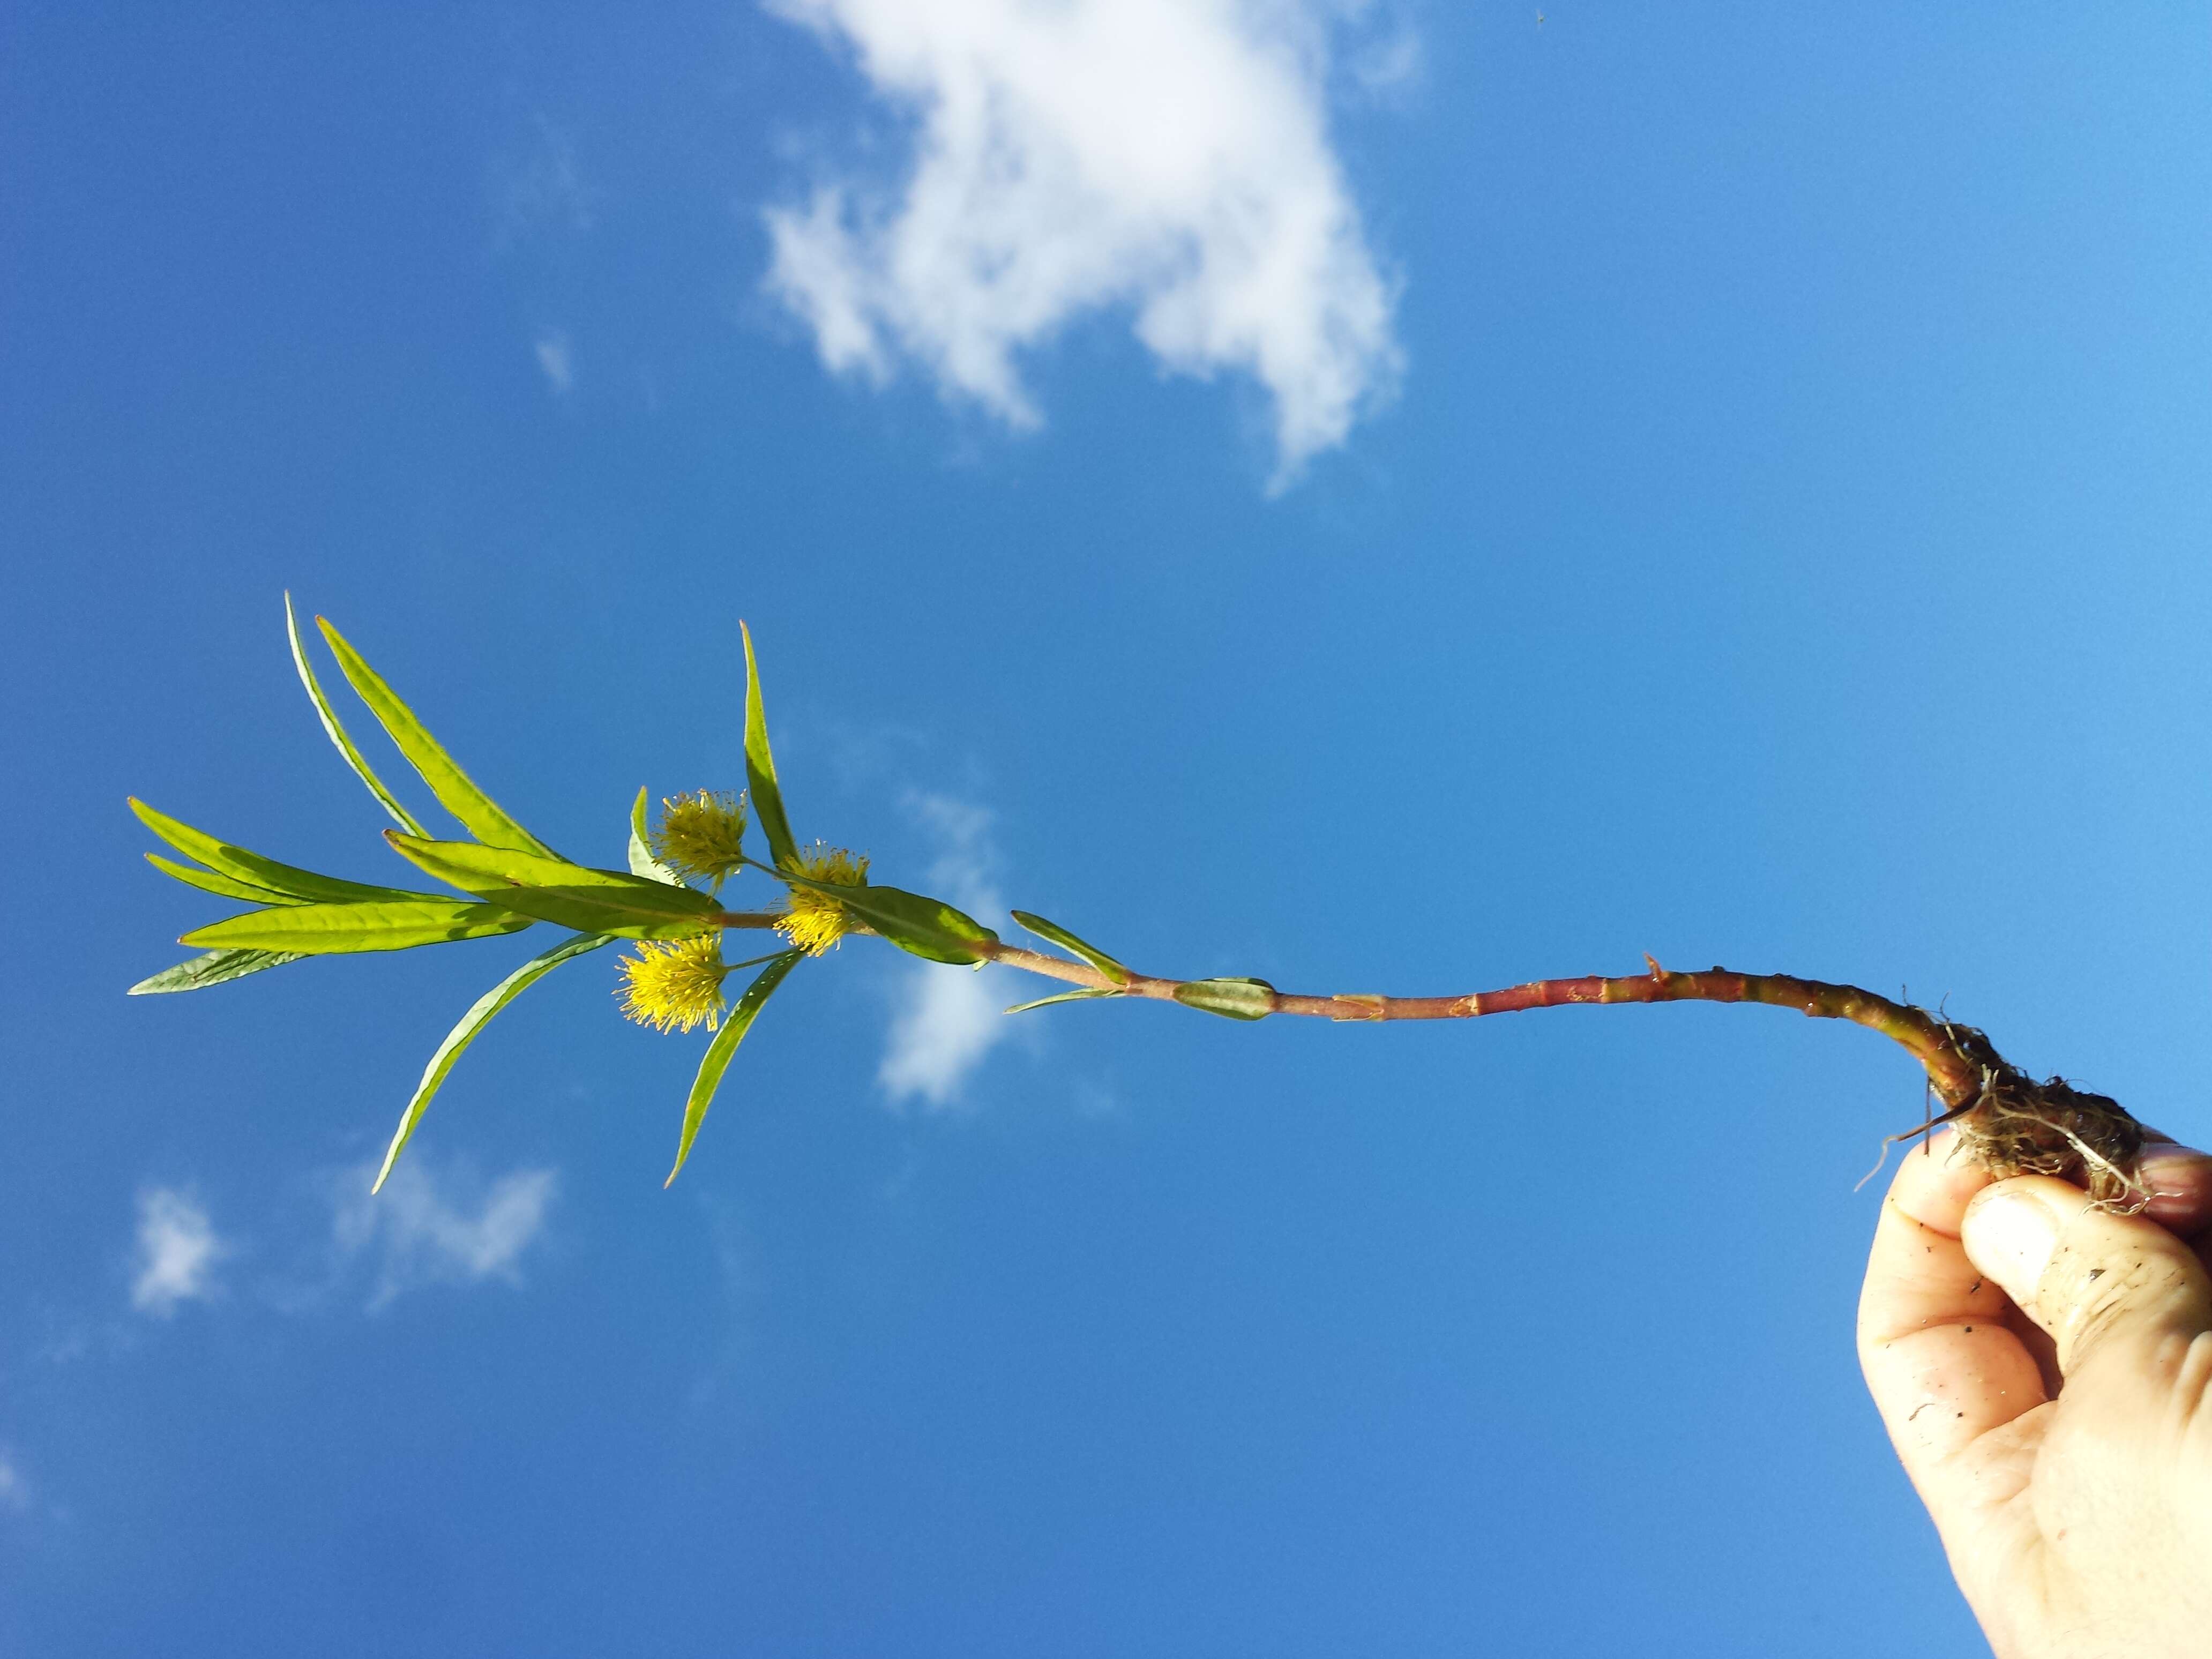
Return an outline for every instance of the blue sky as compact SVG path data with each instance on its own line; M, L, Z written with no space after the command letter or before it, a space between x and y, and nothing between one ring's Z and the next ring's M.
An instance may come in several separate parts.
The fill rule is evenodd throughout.
M29 1653L1766 1654L1963 1653L1978 1640L1857 1382L1850 1322L1877 1195L1852 1183L1921 1101L1911 1064L1869 1036L1750 1008L1583 1009L1435 1029L1230 1024L1148 1006L984 1017L1030 982L922 968L862 939L793 978L749 1042L681 1181L660 1189L699 1043L623 1024L602 954L533 989L465 1057L383 1198L364 1181L430 1048L526 941L298 966L187 998L122 999L222 907L148 871L125 793L294 862L390 880L378 812L324 744L283 654L281 592L337 620L502 802L564 850L617 863L630 794L741 782L739 616L757 636L797 828L866 850L883 879L1054 915L1149 971L1260 975L1298 990L1459 991L1662 958L1902 986L2185 1137L2211 1135L2212 795L2212 214L2202 12L1626 7L1073 8L1074 45L999 6L823 1L786 9L14 6L0 62L0 690L10 912L0 1014L10 1152L0 1175L0 1650Z

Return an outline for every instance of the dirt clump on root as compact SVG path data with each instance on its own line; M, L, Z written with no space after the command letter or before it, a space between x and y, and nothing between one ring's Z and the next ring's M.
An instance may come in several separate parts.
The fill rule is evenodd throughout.
M2143 1126L2115 1100L2077 1089L2060 1077L2038 1082L2002 1058L1980 1031L1954 1026L1948 1030L1956 1050L1978 1072L1979 1085L1936 1121L1955 1127L1960 1149L2000 1179L2027 1174L2051 1176L2083 1187L2099 1206L2120 1211L2139 1211L2149 1198L2139 1178L2140 1156L2148 1134Z

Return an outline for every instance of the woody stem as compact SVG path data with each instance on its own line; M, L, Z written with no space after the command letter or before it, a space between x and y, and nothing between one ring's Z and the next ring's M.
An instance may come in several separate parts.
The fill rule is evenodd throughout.
M1720 968L1690 973L1669 972L1654 964L1644 975L1547 979L1495 990L1452 996L1402 997L1367 994L1316 995L1271 992L1273 1012L1352 1021L1465 1018L1570 1005L1692 1001L1755 1003L1796 1009L1809 1017L1846 1019L1887 1036L1919 1059L1945 1105L1956 1108L1974 1101L1983 1087L1985 1068L1996 1057L1976 1053L1965 1031L1956 1031L1927 1012L1854 987L1779 975L1746 974ZM1174 1000L1182 981L1134 974L1121 985L1091 965L1000 943L983 943L975 948L994 962L1087 988L1154 1000Z
M1982 1094L1992 1068L2004 1065L1978 1033L1948 1024L1928 1012L1855 987L1784 975L1748 974L1718 967L1698 972L1671 972L1652 963L1647 973L1630 975L1554 978L1462 995L1407 997L1364 994L1306 994L1269 990L1264 996L1268 1012L1360 1022L1467 1018L1571 1005L1676 1002L1753 1003L1797 1010L1808 1017L1844 1019L1886 1035L1915 1055L1947 1108L1963 1109ZM1172 1001L1187 981L1132 973L1122 981L1085 963L991 940L974 943L975 951L990 961L1081 987L1130 997ZM772 929L782 917L778 912L726 912L715 920L725 929Z

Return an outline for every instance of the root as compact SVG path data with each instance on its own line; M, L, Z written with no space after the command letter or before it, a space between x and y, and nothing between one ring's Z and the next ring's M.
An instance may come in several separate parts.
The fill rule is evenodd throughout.
M1921 1124L1911 1129L1885 1136L1881 1140L1876 1161L1854 1185L1853 1193L1858 1192L1876 1177L1885 1167L1891 1147L1929 1136L1941 1121L1932 1113L1933 1086L1931 1082L1923 1089L1923 1117Z
M2138 1173L2145 1133L2142 1126L2114 1099L2076 1089L2061 1077L2038 1082L2001 1058L1980 1031L1947 1024L1945 1027L1959 1053L1974 1063L1981 1078L1978 1091L1918 1129L1895 1139L1908 1139L1948 1122L1956 1128L1959 1149L2000 1179L2028 1173L2051 1176L2084 1187L2097 1207L2126 1214L2141 1211L2150 1196Z

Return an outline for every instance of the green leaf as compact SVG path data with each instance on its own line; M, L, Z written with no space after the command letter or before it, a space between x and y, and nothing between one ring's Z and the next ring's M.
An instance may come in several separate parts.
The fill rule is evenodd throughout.
M726 1070L762 1006L805 954L794 949L774 957L743 994L705 1053L687 1099L675 1162L664 1185L671 1185L684 1164Z
M135 995L176 993L198 989L303 959L303 952L234 949L211 950L132 985L125 994Z
M780 869L789 869L796 862L797 850L779 787L767 729L759 675L749 629L740 622L746 665L747 684L744 750L748 788L755 817L769 842L772 862Z
M180 863L150 852L143 855L151 865L185 884L222 896L258 904L293 904L307 902L294 896Z
M1003 1012L1009 1016L1048 1006L1079 1000L1119 996L1122 992L1100 988L1089 988L1055 994L1012 1006Z
M1231 1018L1249 1021L1262 1019L1273 1012L1276 989L1266 981L1249 978L1224 977L1188 981L1176 987L1173 993L1174 999L1185 1006Z
M425 897L402 901L304 904L259 910L229 918L186 933L179 942L194 945L275 951L314 955L389 951L517 932L532 925L534 918L498 906Z
M1122 964L1055 923L1032 913L1015 909L1011 913L1014 921L1030 932L1070 951L1087 962L1116 985L1127 985L1133 977L1132 972Z
M507 909L583 932L638 939L672 939L694 936L712 926L720 905L708 895L630 874L592 868L521 852L468 842L426 841L386 830L386 838L399 853L428 873L467 892L494 899Z
M850 886L819 881L789 871L777 872L781 878L834 897L850 913L897 947L926 959L957 965L978 964L988 959L988 954L972 948L975 943L998 944L1000 936L943 901L887 886L864 884Z
M488 845L521 850L548 858L558 857L497 805L461 769L410 708L332 625L319 617L316 620L346 678L440 801L477 840Z
M605 936L579 935L562 941L518 967L474 1003L434 1051L403 1115L371 1190L380 1191L430 1103L458 1059L489 1021L532 984L562 963L611 942Z
M652 853L647 827L648 791L641 786L631 811L627 861L632 875L679 887L689 885L677 872L655 858Z
M128 799L131 809L153 833L190 858L222 874L305 901L339 903L368 900L402 900L434 896L331 878L278 862L223 842L170 817L134 798Z
M389 814L404 829L420 836L428 833L389 790L367 763L337 718L319 682L304 648L289 590L284 596L288 636L295 668L325 732L349 765Z

